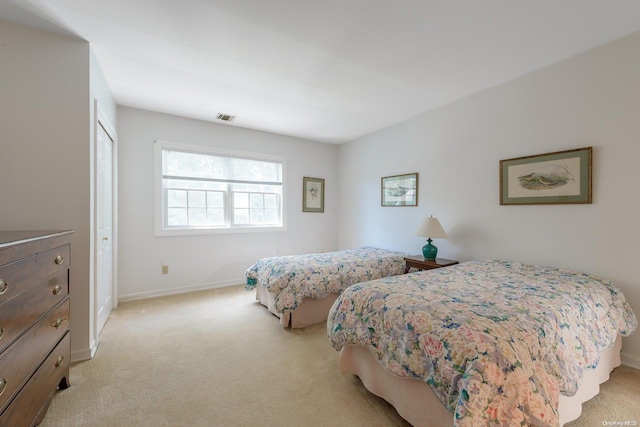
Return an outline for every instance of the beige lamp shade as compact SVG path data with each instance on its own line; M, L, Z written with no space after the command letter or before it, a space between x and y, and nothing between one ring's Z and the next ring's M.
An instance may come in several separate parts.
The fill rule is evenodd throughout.
M448 237L437 218L432 217L426 217L419 228L414 235L418 236L430 238L446 238Z

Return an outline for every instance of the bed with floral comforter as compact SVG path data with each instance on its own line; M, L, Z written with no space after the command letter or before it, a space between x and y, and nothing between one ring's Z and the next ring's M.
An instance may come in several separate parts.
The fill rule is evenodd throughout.
M278 316L296 309L302 302L304 298L320 299L332 293L340 293L353 284L404 273L404 253L371 247L358 248L334 252L263 258L246 270L246 289L251 290L258 286L263 286L274 295L275 301L274 308Z
M565 270L513 262L480 260L451 267L415 273L358 284L347 289L334 303L327 321L329 340L337 351L348 345L361 345L368 348L383 368L394 375L419 379L429 384L437 397L453 414L454 424L459 426L476 425L557 425L559 392L570 397L574 394L584 371L597 365L600 352L612 346L618 334L630 335L637 326L637 320L620 289L609 282L589 275Z

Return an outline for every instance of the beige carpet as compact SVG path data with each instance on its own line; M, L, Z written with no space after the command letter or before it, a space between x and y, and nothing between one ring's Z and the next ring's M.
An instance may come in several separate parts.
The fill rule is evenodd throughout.
M339 374L338 354L328 343L325 323L299 330L283 329L275 317L255 301L253 292L244 291L242 285L227 288L124 303L113 313L102 334L99 348L94 360L74 364L71 368L71 388L57 393L42 424L43 427L99 426L408 426L386 402L367 392L356 377ZM583 414L572 426L602 426L604 421L635 421L640 425L640 371L621 366L612 372L612 379L602 386L601 394L584 405Z

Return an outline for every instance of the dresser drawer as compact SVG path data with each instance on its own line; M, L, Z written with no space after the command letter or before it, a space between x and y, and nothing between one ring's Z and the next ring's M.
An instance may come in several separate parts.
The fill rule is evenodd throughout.
M69 275L67 270L65 270L34 286L14 297L11 301L4 304L0 304L0 352L8 346L34 323L45 313L58 304L67 297L69 286Z
M70 361L70 334L68 331L65 336L51 353L22 390L18 394L11 404L0 417L0 424L8 426L31 426L39 424L44 416L48 406L49 399L55 392L63 378L68 378ZM47 402L46 406L42 407L42 402ZM65 387L69 385L65 383Z
M0 384L4 383L4 389L0 397L0 410L3 410L8 403L34 372L34 367L38 367L52 349L69 329L69 299L66 300L49 313L17 340L15 344L2 353L0 361Z
M0 267L0 304L4 303L49 276L68 269L70 265L70 245L67 244Z

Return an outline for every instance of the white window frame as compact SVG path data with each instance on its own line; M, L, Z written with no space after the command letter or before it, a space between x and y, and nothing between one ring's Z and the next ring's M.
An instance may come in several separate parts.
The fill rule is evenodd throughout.
M154 211L155 236L203 235L216 234L286 231L286 207L287 203L286 178L286 158L281 156L267 155L259 153L243 152L210 147L184 144L159 140L155 140L154 145L154 171L155 205ZM282 166L282 226L231 225L230 227L215 227L209 228L205 227L189 228L165 228L164 223L165 208L164 203L162 152L167 149L194 153L199 154L241 158L260 161L267 161L280 162Z

